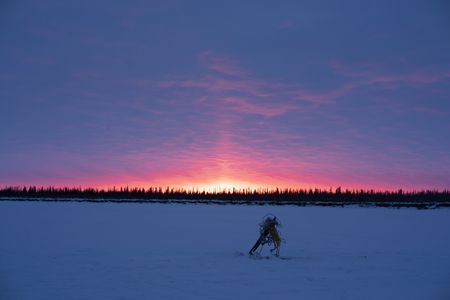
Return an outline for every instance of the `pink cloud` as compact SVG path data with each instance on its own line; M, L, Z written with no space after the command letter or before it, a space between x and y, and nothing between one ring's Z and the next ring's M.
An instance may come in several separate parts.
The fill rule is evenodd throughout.
M359 83L348 83L341 86L331 90L327 91L316 91L304 89L296 89L291 92L295 99L305 101L309 101L316 104L316 105L333 103L335 99L347 95L355 89L359 87Z
M344 80L342 84L330 89L321 89L317 90L309 89L297 83L287 83L274 80L257 78L228 56L207 51L199 54L199 60L206 67L207 71L204 75L196 78L176 77L172 76L161 80L130 80L131 84L144 87L155 87L163 89L185 89L182 95L185 102L188 98L198 99L193 101L198 105L205 105L211 99L225 99L225 103L233 104L233 109L237 112L251 114L257 114L269 117L285 114L295 109L303 111L319 108L324 105L332 104L338 99L346 96L363 87L371 85L383 88L395 88L400 84L407 84L416 85L437 83L450 78L450 72L433 72L417 71L406 73L395 73L382 72L379 64L373 63L368 63L356 65L346 65L335 61L331 63L331 68ZM278 103L281 98L286 105L280 107Z
M380 84L390 88L394 87L398 84L423 85L431 84L441 82L450 79L450 71L436 70L431 71L427 70L415 70L401 73L396 71L396 73L383 70L381 64L370 63L347 65L334 61L331 64L332 69L338 74L348 77L356 78L360 80L359 86L375 84Z
M251 102L246 99L238 97L227 97L222 99L225 103L232 104L234 110L245 113L252 114L260 115L268 117L272 117L281 115L291 110L295 110L297 108L293 105L282 104L274 105L267 105L255 104Z
M244 77L249 75L247 71L243 69L235 63L235 61L228 57L224 55L219 55L208 51L204 51L199 56L201 63L209 69L226 75L233 76Z
M264 81L249 79L230 80L222 78L212 77L207 77L208 82L209 80L210 85L208 89L210 91L224 92L233 91L246 93L255 96L260 97L264 97L272 95L267 89L268 85L264 89Z
M138 86L146 87L149 86L156 86L163 89L176 88L193 88L202 89L209 92L241 92L256 96L269 96L270 92L264 91L264 82L250 79L228 79L212 75L208 75L198 79L168 79L153 81L155 80L130 80L129 83Z
M308 90L297 84L285 83L272 80L255 78L251 73L243 69L234 61L227 56L215 54L211 52L203 52L199 55L201 63L207 67L208 72L199 78L185 78L178 76L173 76L160 80L149 80L141 79L128 81L132 85L144 87L155 87L163 89L177 89L196 90L191 97L184 92L183 98L195 98L194 102L199 105L207 103L209 99L226 99L225 102L229 104L233 103L233 109L239 113L257 114L270 117L284 114L295 109L314 109L326 104L332 103L336 98L344 95L352 90L354 86L346 85L327 91L316 91ZM284 104L280 107L279 103L281 98ZM204 95L199 96L198 93L203 91Z

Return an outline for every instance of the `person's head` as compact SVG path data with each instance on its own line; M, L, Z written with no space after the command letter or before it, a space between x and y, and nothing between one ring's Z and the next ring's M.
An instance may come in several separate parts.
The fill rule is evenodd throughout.
M278 224L277 219L274 215L273 217L268 216L265 221L268 224L273 224L277 225Z

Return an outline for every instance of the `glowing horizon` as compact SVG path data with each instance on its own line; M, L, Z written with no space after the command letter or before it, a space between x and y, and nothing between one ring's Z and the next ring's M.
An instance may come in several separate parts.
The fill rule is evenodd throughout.
M336 188L388 190L450 189L450 138L450 87L450 46L448 17L432 3L413 0L405 4L383 0L370 9L363 9L356 1L343 10L334 5L318 5L313 2L266 3L258 5L258 15L252 5L234 1L224 2L219 8L207 2L187 5L181 2L125 4L113 3L107 7L94 3L54 4L45 0L24 5L10 2L2 12L2 26L0 32L0 136L0 186L22 185L104 187L117 186L195 188L211 190L225 188Z
M248 190L255 191L266 190L270 191L291 189L292 190L314 190L316 189L328 191L335 191L338 187L342 190L386 191L393 192L400 190L407 192L417 191L434 190L443 191L449 188L430 187L426 186L419 187L375 185L347 184L331 184L327 185L319 184L308 184L294 183L288 184L281 182L277 184L273 183L268 183L244 181L237 180L230 178L223 177L223 178L196 182L187 180L176 183L163 180L159 180L152 182L136 181L104 183L106 182L78 184L67 184L63 183L57 184L39 184L31 183L20 185L5 185L2 187L15 186L24 186L49 187L62 188L66 187L71 188L79 188L86 189L90 188L108 190L124 188L132 189L137 188L146 190L150 188L160 188L163 190L170 189L189 191L196 191L212 193L217 192L231 192L234 190L238 192Z

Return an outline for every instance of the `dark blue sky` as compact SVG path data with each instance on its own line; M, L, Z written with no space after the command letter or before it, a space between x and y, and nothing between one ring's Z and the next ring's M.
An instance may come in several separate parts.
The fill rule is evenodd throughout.
M327 187L334 186L391 189L450 188L450 5L443 1L383 1L376 1L189 1L4 1L0 6L0 185L77 185L102 187L116 185L166 185L190 187L233 186Z

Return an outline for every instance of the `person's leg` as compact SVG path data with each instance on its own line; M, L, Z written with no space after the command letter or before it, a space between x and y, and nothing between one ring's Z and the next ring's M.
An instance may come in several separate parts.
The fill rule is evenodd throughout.
M275 227L271 227L269 230L269 232L271 236L272 240L274 244L274 248L271 250L272 254L275 250L275 255L279 256L280 249L281 243L281 239L279 235L277 229L276 231Z
M274 242L275 250L275 255L278 256L279 256L280 251L281 243L280 241L276 241Z
M278 257L280 250L280 244L276 243L274 243L274 248L269 250L271 251L270 252L273 254L275 251L275 255L277 255Z
M255 243L254 245L249 252L249 254L253 254L254 251L256 251L256 249L260 246L262 238L260 237Z
M260 236L258 240L257 240L255 244L249 252L249 254L253 254L254 250L255 252L257 248L262 244L266 237L269 233L269 231L268 230L264 230L264 231Z

